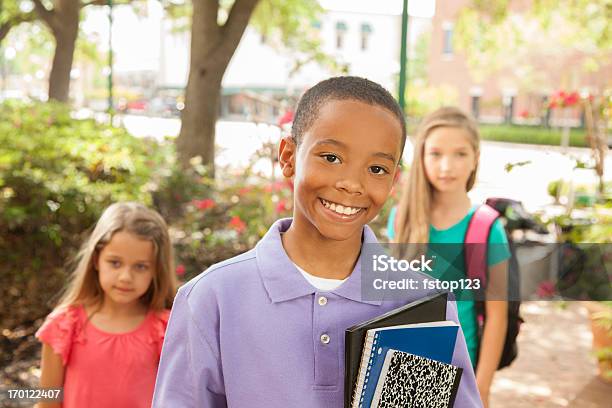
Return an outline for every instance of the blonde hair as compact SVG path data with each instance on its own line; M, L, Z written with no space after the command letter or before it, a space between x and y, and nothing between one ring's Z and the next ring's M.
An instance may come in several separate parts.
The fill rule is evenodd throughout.
M425 117L419 126L414 143L414 154L409 176L404 182L402 195L398 206L396 226L395 242L405 243L426 244L429 240L429 228L431 220L431 208L433 188L426 175L423 161L425 143L427 138L434 129L442 127L465 129L470 136L469 140L476 157L476 165L469 177L466 186L466 191L470 191L475 182L478 167L479 145L479 133L475 120L456 107L442 107Z
M174 270L173 251L165 221L157 212L135 202L122 202L113 204L104 211L88 238L82 246L75 260L76 266L72 273L70 281L63 294L56 309L76 304L91 305L101 305L104 294L99 282L98 273L95 263L101 250L109 243L115 233L123 230L153 243L155 256L155 272L150 287L140 300L150 309L159 311L171 307L177 288L177 281Z

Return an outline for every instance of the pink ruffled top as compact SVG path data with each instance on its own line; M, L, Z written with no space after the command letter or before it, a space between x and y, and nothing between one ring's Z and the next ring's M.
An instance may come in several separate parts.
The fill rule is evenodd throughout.
M149 311L144 321L134 330L124 333L109 333L95 327L88 319L83 306L71 306L50 314L36 334L41 341L51 346L56 353L61 356L65 369L64 382L64 398L62 407L67 408L79 407L147 408L151 406L158 364L170 310L158 312Z

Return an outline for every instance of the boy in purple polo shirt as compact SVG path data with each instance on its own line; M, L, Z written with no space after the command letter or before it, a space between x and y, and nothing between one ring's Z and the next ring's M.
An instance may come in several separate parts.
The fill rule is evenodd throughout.
M363 300L361 294L361 246L378 242L367 223L375 218L389 195L406 139L404 117L393 97L381 86L366 79L354 77L337 77L320 82L304 94L297 107L291 136L281 139L279 159L283 175L294 182L294 218L278 220L252 250L215 265L183 286L176 296L164 342L152 407L246 407L290 408L343 407L344 385L344 332L346 328L427 295L416 290L404 301ZM454 407L459 408L482 407L463 336L460 331L451 363L464 369ZM455 302L448 302L447 319L458 322Z

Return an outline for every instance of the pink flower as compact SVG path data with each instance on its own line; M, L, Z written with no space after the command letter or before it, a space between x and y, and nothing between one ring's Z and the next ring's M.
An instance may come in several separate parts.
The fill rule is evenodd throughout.
M529 116L529 112L525 109L523 109L523 110L519 112L519 116L523 118L527 118Z
M215 201L212 199L204 199L202 200L194 200L194 205L199 209L203 211L211 208L215 206Z
M563 100L563 105L566 106L572 106L578 103L579 101L579 96L577 92L572 92L572 93L565 96Z
M264 191L269 193L270 192L279 192L286 188L290 188L293 192L293 184L291 180L282 180L280 181L276 181L264 187Z
M286 200L282 199L281 199L276 206L276 212L280 213L286 211L287 209L287 204Z
M242 195L247 194L253 189L250 187L243 187L238 190L238 194Z
M186 270L185 266L183 264L179 264L176 268L176 274L179 276L183 276L185 274Z
M242 233L246 228L246 224L239 216L236 216L232 217L228 225L239 233Z
M536 293L539 297L545 299L549 299L553 297L556 291L555 284L551 281L543 281L538 287Z

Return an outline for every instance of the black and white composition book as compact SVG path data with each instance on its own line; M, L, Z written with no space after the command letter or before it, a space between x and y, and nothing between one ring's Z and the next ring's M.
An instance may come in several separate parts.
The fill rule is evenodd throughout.
M457 393L462 372L462 368L405 352L391 349L387 351L381 373L377 383L371 408L396 408L400 407L419 408L452 408Z
M347 329L345 333L345 408L356 407L369 407L373 396L377 378L388 350L393 349L416 354L442 362L451 363L458 327L455 322L446 322L447 292L433 294ZM438 330L444 333L431 337L431 330ZM411 326L410 329L397 326ZM433 339L433 343L429 346L429 342Z

